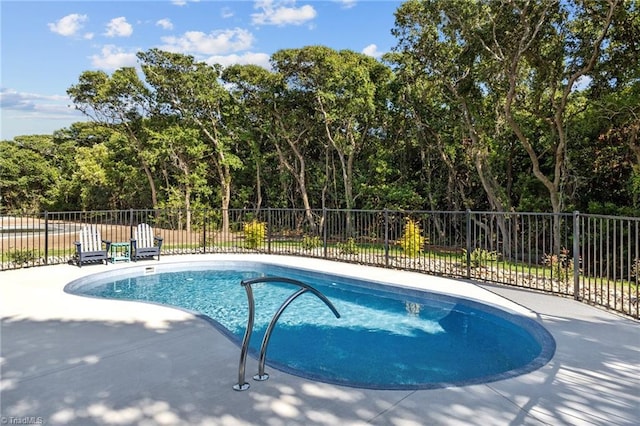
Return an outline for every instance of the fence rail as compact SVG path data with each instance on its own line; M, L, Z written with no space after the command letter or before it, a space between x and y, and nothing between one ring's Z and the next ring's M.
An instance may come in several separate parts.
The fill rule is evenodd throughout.
M196 253L270 253L322 258L502 284L548 292L570 297L640 319L638 279L640 274L640 218L579 214L507 213L467 211L323 210L269 209L254 210L129 210L73 212L44 212L38 215L0 216L0 270L75 262L75 243L82 225L91 224L100 230L103 238L115 242L129 242L138 223L148 223L163 240L162 255Z

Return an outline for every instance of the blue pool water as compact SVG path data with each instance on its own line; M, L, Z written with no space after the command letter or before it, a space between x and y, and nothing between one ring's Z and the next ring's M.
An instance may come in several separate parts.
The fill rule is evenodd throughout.
M247 296L240 282L246 279L267 276L279 276L299 280L316 288L334 304L341 316L337 318L319 298L308 292L296 299L282 314L271 337L267 353L267 365L296 375L330 383L377 389L419 389L480 383L511 377L535 370L549 361L555 349L553 338L541 325L530 319L467 300L316 272L254 262L233 262L207 263L206 269L191 266L144 275L139 268L134 275L116 278L84 279L69 284L66 289L70 293L106 298L146 301L179 307L204 315L239 345L245 332L248 314ZM279 307L298 287L283 283L253 284L256 316L250 351L256 358L266 327Z

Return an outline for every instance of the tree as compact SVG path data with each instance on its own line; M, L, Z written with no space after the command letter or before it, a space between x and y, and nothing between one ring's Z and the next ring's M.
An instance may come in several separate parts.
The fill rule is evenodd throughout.
M342 199L344 207L348 210L353 208L356 197L354 193L354 165L363 147L377 138L375 130L381 126L381 111L386 105L379 95L378 88L383 88L388 83L391 74L389 69L371 57L347 50L338 51L322 46L309 46L301 49L289 49L276 52L272 57L273 66L283 77L291 91L295 91L305 100L311 100L313 116L323 129L325 142L337 156L343 189ZM299 138L306 135L301 132L288 141L292 149L299 144ZM297 154L298 163L302 165L301 156ZM350 226L349 220L346 225L348 233Z
M226 84L234 100L242 111L239 116L244 117L240 127L245 129L246 139L249 146L248 157L253 161L255 177L255 211L259 210L263 199L262 169L268 164L271 152L267 152L267 141L273 134L273 129L269 128L270 106L270 101L274 96L274 74L267 70L256 65L241 65L237 64L227 67L222 74L222 79Z
M0 141L0 201L2 209L9 211L38 212L50 202L48 194L60 178L59 171L52 162L55 148L50 135L17 136L13 141Z
M182 197L182 207L186 212L186 230L191 232L192 199L195 195L197 199L208 196L211 192L207 181L207 172L206 161L202 160L211 156L210 148L202 140L198 129L190 128L174 123L167 127L151 132L151 136L162 148L162 152L167 154L170 166L178 171L176 180L179 186Z
M575 90L600 63L611 58L603 55L603 48L609 44L612 25L634 7L617 0L574 2L512 0L501 2L489 1L469 2L458 0L423 1L412 0L401 6L396 14L396 27L393 32L400 38L398 49L423 67L422 71L445 89L453 102L460 110L469 135L469 149L474 159L477 171L492 207L507 212L511 207L508 195L492 170L490 158L497 149L496 142L504 144L512 134L528 157L532 174L547 189L549 205L555 214L563 210L563 198L567 175L567 148L571 139L567 132L567 116ZM555 228L558 235L560 223L556 220Z
M153 148L148 144L144 127L144 121L153 108L153 102L150 91L139 78L134 68L130 67L117 69L110 77L102 71L86 71L81 74L78 84L71 86L67 91L77 108L94 121L122 132L126 137L137 157L138 162L145 174L149 187L154 208L158 205L158 198L156 186L152 169L155 156Z
M392 32L398 39L398 45L394 50L398 53L396 57L413 78L423 81L435 91L454 120L458 120L457 128L452 129L474 167L492 209L499 211L511 211L511 202L494 168L496 152L503 152L496 146L501 142L495 105L496 95L488 84L489 76L486 63L481 60L482 46L478 40L466 36L464 24L475 26L481 24L477 21L482 16L481 3L454 0L432 1L409 0L396 11L396 25ZM505 250L510 252L510 234L505 220L499 216L498 226L501 232Z
M95 210L100 208L109 204L110 186L115 182L108 178L108 172L111 161L110 162L109 150L105 144L101 143L90 147L79 147L76 153L75 160L77 167L73 175L73 180L78 186L80 194L80 202L82 210Z
M293 178L305 211L306 219L312 231L316 229L312 211L308 186L308 162L312 163L315 159L309 151L313 150L309 142L317 126L312 105L312 100L308 93L290 84L285 77L278 72L278 63L274 60L274 73L253 65L229 67L225 72L225 79L234 84L245 105L251 113L246 114L253 125L275 153L279 163Z
M375 136L373 130L380 126L378 108L385 105L377 96L377 89L387 84L390 77L390 70L369 56L346 50L337 52L329 48L318 46L312 46L304 48L279 51L273 55L274 66L288 80L294 82L301 90L311 93L314 102L313 106L321 121L327 140L337 154L341 170L344 193L344 206L350 210L354 204L353 182L354 163L363 146Z
M172 119L180 119L185 126L197 128L206 141L211 144L212 155L208 158L216 173L220 186L221 207L223 216L223 232L229 231L229 210L232 182L232 170L242 167L242 160L232 151L239 131L233 125L237 111L228 91L219 83L220 67L210 66L203 62L196 62L192 56L166 52L156 49L138 53L146 80L154 88L157 105L156 113L164 115Z
M583 110L570 121L568 127L580 135L574 147L568 154L576 183L575 195L572 200L576 209L593 213L603 213L617 215L637 215L640 204L640 79L632 85L615 90L597 100L593 99L585 103Z
M402 54L390 53L385 56L385 60L394 66L394 78L391 91L394 95L391 101L390 122L387 123L387 133L395 136L392 146L400 157L394 160L395 169L403 171L399 178L410 181L416 181L416 189L422 189L427 204L431 210L462 210L477 206L469 195L472 189L469 169L474 167L467 160L461 143L460 128L461 118L457 115L457 109L451 107L445 92L418 68L417 73L415 67L419 65L409 57L403 57Z

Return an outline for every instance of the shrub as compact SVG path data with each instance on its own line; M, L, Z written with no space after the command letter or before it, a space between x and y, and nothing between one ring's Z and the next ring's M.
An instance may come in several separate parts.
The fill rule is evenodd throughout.
M23 266L34 262L38 260L40 256L38 251L25 249L21 250L17 248L16 250L12 250L7 253L7 257L11 263L17 266Z
M422 252L423 247L426 242L426 238L421 235L421 230L419 225L417 222L407 218L403 234L399 242L400 245L407 256L415 257Z
M570 254L568 249L562 248L559 255L551 254L545 254L542 261L543 264L551 269L553 275L561 282L567 282L573 278L574 268L574 262L572 257Z
M251 249L255 249L264 244L266 236L266 223L255 220L245 223L243 227L245 240L245 247Z
M319 237L320 236L312 236L306 235L303 237L302 244L302 248L305 250L309 251L322 246L322 243Z
M498 257L498 253L495 251L491 251L484 249L479 248L475 248L470 255L470 262L473 267L478 267L484 264L491 262L497 261ZM463 249L464 255L466 256L467 251Z
M337 247L340 253L343 254L348 254L353 255L358 254L359 250L354 238L349 238L346 243L339 242L337 243Z

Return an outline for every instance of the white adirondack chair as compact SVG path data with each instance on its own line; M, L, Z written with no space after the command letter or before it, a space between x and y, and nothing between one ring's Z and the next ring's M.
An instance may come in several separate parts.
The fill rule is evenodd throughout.
M160 252L163 240L163 238L154 235L153 230L147 223L140 223L135 229L133 238L131 239L132 257L133 261L145 258L156 256L160 259Z
M95 225L83 225L78 236L79 240L75 242L78 266L81 267L83 263L97 261L105 261L107 264L109 250L111 243L110 241L102 239L100 232Z

